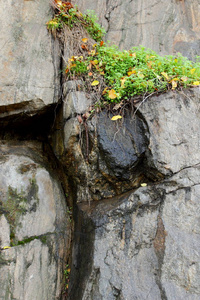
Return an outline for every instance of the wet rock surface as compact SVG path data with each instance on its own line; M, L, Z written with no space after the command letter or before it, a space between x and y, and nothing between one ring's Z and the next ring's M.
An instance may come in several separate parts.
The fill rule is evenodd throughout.
M90 221L90 232L86 235L93 244L90 250L83 248L77 248L79 253L73 251L80 258L86 254L87 264L91 267L85 274L81 267L74 264L72 274L76 280L83 282L78 295L74 289L72 281L71 299L198 299L200 296L197 282L199 277L199 232L198 228L199 218L199 178L200 166L198 150L199 120L199 91L197 90L184 91L184 94L174 93L162 95L157 98L150 99L139 108L148 125L150 136L149 150L152 154L147 156L152 167L163 173L165 178L153 183L150 182L145 186L113 198L96 202L78 204L80 216L84 216L84 220ZM184 148L180 150L181 145L184 139ZM179 139L179 144L175 143L174 139ZM192 116L193 122L189 121ZM184 130L184 123L187 127ZM85 233L81 231L80 235Z
M125 114L123 120L116 122L111 120L111 116L105 111L99 114L97 126L98 144L102 158L105 162L101 164L106 166L108 170L109 168L111 174L108 175L112 174L121 180L122 179L127 179L130 177L131 173L135 171L136 167L139 163L144 155L145 152L148 145L148 131L147 127L143 121L138 116L133 114L131 116L131 111Z
M126 111L122 120L115 122L110 119L114 115L104 110L98 114L97 113L87 120L84 120L84 113L88 110L89 104L85 99L85 94L74 89L74 91L70 91L70 95L75 101L64 102L60 112L59 122L62 134L54 133L52 141L52 144L57 157L67 168L76 190L76 202L99 200L125 192L138 185L141 180L146 176L147 172L144 160L149 141L148 138L148 128L144 120L137 114L135 116L132 109ZM80 107L75 110L75 105L82 94L84 110L80 113ZM66 111L73 112L70 117ZM81 84L77 81L77 89Z

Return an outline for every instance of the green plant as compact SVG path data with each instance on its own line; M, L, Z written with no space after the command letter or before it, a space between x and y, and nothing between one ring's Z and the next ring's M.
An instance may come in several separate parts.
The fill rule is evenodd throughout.
M87 30L90 35L95 41L99 41L100 42L103 38L106 32L104 28L99 24L97 23L97 19L98 19L95 13L91 10L87 10L87 13L83 15L83 18L86 23L87 24L84 24L85 29Z
M69 265L67 264L65 269L64 272L65 284L65 288L68 289L69 285L69 278L71 270L69 267Z
M121 51L115 46L111 46L104 43L98 43L95 48L94 52L81 61L82 66L80 70L78 67L77 60L71 65L71 74L75 73L79 76L85 76L91 79L91 86L98 85L99 81L92 81L99 76L103 77L105 81L106 87L103 92L102 95L107 101L116 103L122 101L120 100L130 98L136 95L149 94L156 92L162 92L170 89L174 90L180 87L184 87L200 85L200 63L191 61L179 54L175 56L170 55L166 56L160 56L155 52L142 46L134 47L128 51Z
M97 18L97 17L93 11L89 10L88 10L86 14L83 14L79 11L77 6L73 6L71 3L62 1L52 1L52 5L54 8L56 12L55 16L53 19L46 23L48 29L53 32L59 31L66 25L70 28L71 28L75 25L79 25L82 27L84 27L91 37L92 38L96 41L101 41L105 33L105 30L96 22Z
M77 46L82 49L83 56L72 56L69 60L66 67L65 72L69 78L73 79L79 77L85 80L86 86L89 90L94 89L100 96L104 103L117 103L123 100L127 100L138 95L143 95L148 96L155 93L162 92L170 89L174 90L183 87L191 87L200 85L200 59L198 56L195 63L191 61L179 54L175 56L170 55L166 56L160 56L155 52L142 46L134 47L128 51L120 51L117 46L104 43L102 40L105 30L96 22L97 18L93 11L88 11L87 14L83 14L78 10L77 6L73 7L72 3L55 0L53 2L56 13L55 18L47 23L48 29L58 31L63 29L65 25L72 27L75 25L80 26L86 29L90 35L97 43L93 45L93 50L87 43L87 38L83 37L83 43Z

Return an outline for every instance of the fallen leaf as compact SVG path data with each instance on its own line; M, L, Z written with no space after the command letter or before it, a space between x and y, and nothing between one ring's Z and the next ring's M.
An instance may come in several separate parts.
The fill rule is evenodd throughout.
M107 92L108 87L107 89L107 87L103 90L102 95L105 95Z
M82 44L81 47L83 50L88 50L88 49L87 45Z
M118 115L114 116L110 119L113 121L115 121L119 119L122 119L122 116Z
M168 79L169 81L169 77L167 73L165 72L161 72L161 73L167 81Z
M136 58L136 53L134 52L135 53L130 53L129 56Z
M177 85L177 82L173 80L171 81L172 85L172 90L176 89Z
M195 81L194 83L193 81L193 85L200 85L200 81Z
M93 65L97 65L98 64L98 60L94 60L89 62Z
M104 41L101 41L100 44L100 46L103 46L104 45Z
M94 74L91 72L89 72L88 75L91 76Z
M65 71L66 75L69 71L68 67Z
M94 80L91 84L91 86L95 86L99 85L99 81L98 80Z
M3 247L4 251L6 249L10 249L12 247L8 246Z
M88 39L87 38L83 38L82 41L85 43L87 43Z
M112 89L108 91L108 95L110 99L114 99L117 98L117 94L115 90L113 89Z
M142 188L143 187L146 187L147 185L147 183L141 183Z
M124 86L124 82L125 84L126 78L124 77L120 79L121 83L121 87L123 88Z

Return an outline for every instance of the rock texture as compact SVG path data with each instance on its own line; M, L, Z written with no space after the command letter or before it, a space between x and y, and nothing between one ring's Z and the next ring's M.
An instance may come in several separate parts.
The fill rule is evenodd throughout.
M1 27L0 36L0 113L4 116L20 113L32 113L43 109L47 106L58 101L59 89L59 76L58 72L60 65L58 42L53 41L51 35L46 31L45 23L52 17L52 12L50 8L49 1L26 1L18 0L16 1L1 1L0 6L1 18L0 25Z
M44 299L61 299L61 292L64 286L63 271L66 267L67 259L67 255L70 245L70 233L69 218L63 193L59 183L50 173L46 168L40 157L38 157L39 149L35 153L32 146L29 142L29 145L8 146L1 144L0 149L1 153L0 170L0 223L1 227L0 238L0 299L33 299L37 300Z
M72 272L72 282L70 294L70 299L85 299L90 300L105 299L109 300L120 299L199 299L200 293L198 286L199 276L199 257L200 253L199 246L199 202L198 197L200 184L199 179L200 166L199 155L199 107L200 93L198 88L191 91L173 92L152 98L138 108L147 123L150 136L150 142L146 152L147 164L151 170L157 170L164 175L164 179L158 179L154 182L148 181L152 177L147 177L147 186L138 188L120 196L98 202L93 202L89 205L84 203L78 205L79 214L76 231L83 235L76 238L74 246L73 256L74 268ZM81 282L79 289L77 282Z
M199 227L200 159L199 155L200 125L200 88L172 92L150 98L145 102L138 105L136 111L130 106L124 107L122 120L111 121L114 112L102 110L97 114L87 114L96 99L94 93L87 97L82 81L65 81L60 71L63 67L62 55L66 61L72 55L81 55L82 50L77 47L84 36L82 31L69 31L59 42L50 35L44 25L53 15L48 1L0 1L1 25L0 40L0 234L0 300L50 300L59 299L82 300L120 300L139 299L166 300L183 299L196 300L200 298L200 260ZM199 0L143 1L120 0L82 1L76 0L80 10L94 9L107 31L106 39L113 41L123 49L141 44L164 54L180 51L191 59L199 52L200 6Z
M72 90L72 83L68 81L69 90L63 104L58 121L61 125L60 119L64 121L60 128L60 133L55 132L52 144L57 157L65 167L66 166L75 190L76 190L76 202L98 200L120 194L138 185L147 172L147 167L144 160L144 155L148 145L148 132L146 124L141 117L132 113L127 111L122 122L116 122L111 121L112 113L104 111L85 121L83 117L91 104L83 91L77 91L83 83L74 81L74 85Z
M199 40L200 36L200 4L198 0L177 0L167 1L163 0L159 1L155 0L150 1L146 0L138 0L134 1L126 0L125 1L119 0L116 1L112 0L91 1L93 0L79 0L71 2L76 3L82 11L86 11L88 9L93 9L97 14L101 22L107 31L106 40L113 41L123 49L125 48L129 49L134 46L142 45L152 49L163 54L169 54L175 52L180 52L191 58L199 54L200 46Z

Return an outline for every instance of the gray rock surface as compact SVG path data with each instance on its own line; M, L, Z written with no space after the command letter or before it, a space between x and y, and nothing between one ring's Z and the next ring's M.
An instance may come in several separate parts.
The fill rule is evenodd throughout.
M76 202L98 200L116 195L129 190L138 185L146 172L143 160L148 146L148 131L145 122L137 115L133 115L127 111L121 121L111 121L113 114L108 114L104 111L89 118L84 118L88 111L91 104L82 91L77 90L81 83L76 82L77 88L73 87L69 88L70 92L67 95L62 107L58 118L61 130L60 133L56 130L52 143L53 148L57 157L67 169L76 190Z
M151 98L139 106L133 118L133 111L126 113L121 121L111 122L112 114L100 113L90 117L87 113L92 102L86 96L81 80L64 83L59 69L62 68L61 53L66 62L71 55L81 55L81 44L83 32L68 32L62 39L62 45L48 33L45 24L52 17L49 1L0 1L0 119L1 131L0 160L0 300L52 300L56 299L85 300L165 300L200 299L200 223L199 215L200 171L199 142L200 138L200 88L171 92ZM199 0L150 1L76 0L80 10L94 9L107 31L106 40L112 40L122 48L143 45L164 54L180 52L192 59L199 51L200 26L199 17L200 5ZM73 223L72 211L67 207L63 190L69 186L66 174L69 178L71 195L67 195L73 205ZM67 264L71 264L71 274L64 274ZM66 290L66 280L70 276L68 296ZM63 102L58 105L61 90ZM48 138L55 155L49 149ZM74 224L73 240L71 233Z
M38 156L39 150L34 154L39 158L35 159L33 153L33 148L19 145L11 146L4 143L0 147L0 228L0 299L10 299L23 300L27 299L38 300L44 299L48 300L60 299L64 283L63 278L63 270L66 266L67 253L70 246L69 238L70 234L69 215L67 215L67 209L64 196L58 180L54 178L46 168Z
M185 91L168 93L149 99L138 108L149 130L149 145L146 151L147 170L156 170L163 174L163 178L153 182L147 180L151 178L151 171L147 177L146 184L137 189L113 198L96 202L79 204L76 231L81 232L74 244L73 255L72 283L69 298L74 300L78 299L91 300L104 299L108 300L121 299L175 299L179 300L186 299L200 299L200 292L198 283L200 274L199 269L200 244L199 219L200 166L199 147L199 100L200 94L198 88ZM77 282L82 282L78 289Z
M162 173L166 175L179 172L181 170L188 167L194 166L199 163L199 148L200 130L199 111L200 89L199 87L189 90L184 90L176 92L171 91L158 97L154 97L140 106L140 111L146 120L150 135L149 152L152 158L152 164Z
M59 79L60 75L58 74L60 57L60 52L58 42L53 39L46 29L45 23L51 19L52 13L50 8L49 1L25 1L17 0L15 1L1 1L0 6L1 21L0 22L0 77L0 116L4 116L21 112L38 111L49 105L58 101L59 87Z
M199 0L183 0L167 1L163 0L159 1L155 0L150 1L146 0L138 0L132 1L128 0L122 1L124 0L102 0L98 1L86 0L71 1L77 4L79 8L83 11L90 9L94 10L103 25L107 31L106 39L118 45L123 49L129 49L134 46L142 45L152 49L163 54L169 54L175 52L180 52L187 56L194 58L195 55L199 55L199 46L198 41L200 37L200 20L199 16L200 6Z

